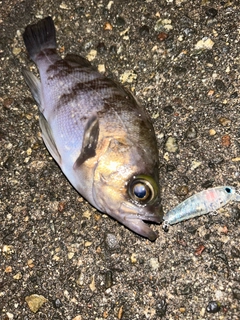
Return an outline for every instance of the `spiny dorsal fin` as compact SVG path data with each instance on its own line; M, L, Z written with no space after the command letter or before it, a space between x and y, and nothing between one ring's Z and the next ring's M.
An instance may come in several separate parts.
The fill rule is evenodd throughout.
M94 157L96 154L96 150L98 141L99 133L99 121L97 115L93 115L87 122L85 129L84 134L81 152L79 156L74 164L74 169L76 169L81 166L84 162L90 158Z
M88 60L81 56L73 54L67 54L65 58L63 59L67 62L72 66L88 67L92 67L91 63Z

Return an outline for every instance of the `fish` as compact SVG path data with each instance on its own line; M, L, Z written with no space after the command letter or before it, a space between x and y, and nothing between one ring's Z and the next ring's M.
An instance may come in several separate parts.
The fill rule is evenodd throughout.
M186 220L209 213L209 212L213 212L224 206L231 201L240 201L240 196L237 192L235 188L231 186L219 186L217 187L211 188L202 191L188 198L166 213L163 217L163 228L166 232L169 226L180 222Z
M115 81L98 72L86 58L75 54L69 54L63 59L57 54L56 37L56 32L53 20L50 16L27 26L23 34L23 38L29 57L37 66L40 75L40 79L27 69L23 68L23 75L38 106L39 112L39 121L43 140L50 153L74 188L93 206L101 212L107 214L137 234L153 241L157 238L158 234L150 228L149 223L161 223L163 215L160 192L158 148L154 129L150 118L146 111L129 90L125 88Z

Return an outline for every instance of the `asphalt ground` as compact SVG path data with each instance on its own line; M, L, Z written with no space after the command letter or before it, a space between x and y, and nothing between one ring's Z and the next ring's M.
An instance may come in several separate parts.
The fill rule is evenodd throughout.
M218 211L216 215L208 215L183 222L171 227L168 233L163 232L160 224L151 226L160 234L155 242L151 242L135 234L109 217L98 212L73 189L47 151L41 139L37 108L20 72L23 66L38 74L34 64L29 61L22 38L25 26L49 15L53 16L57 29L57 39L59 51L63 56L67 53L76 53L92 59L92 64L130 89L145 106L152 118L159 146L160 173L163 206L165 213L191 195L212 186L229 185L240 191L239 45L240 30L239 1L184 1L179 0L113 1L12 1L0 3L0 186L0 319L65 319L69 320L118 319L128 320L143 319L214 319L238 320L240 316L240 256L239 233L240 203L232 202Z

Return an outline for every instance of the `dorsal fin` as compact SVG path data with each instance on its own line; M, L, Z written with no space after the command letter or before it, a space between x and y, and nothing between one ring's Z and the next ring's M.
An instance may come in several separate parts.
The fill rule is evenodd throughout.
M76 169L82 165L86 160L95 156L96 154L96 150L98 141L99 133L99 121L97 115L93 115L87 122L85 128L82 146L82 148L79 156L74 164L73 168Z
M72 66L88 67L92 67L91 63L88 60L81 56L73 54L67 54L65 58L63 59L67 62Z

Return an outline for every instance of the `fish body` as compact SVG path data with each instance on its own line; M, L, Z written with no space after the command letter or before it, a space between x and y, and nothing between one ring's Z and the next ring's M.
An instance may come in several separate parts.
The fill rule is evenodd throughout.
M185 220L206 214L217 210L228 203L230 200L240 201L240 195L236 193L236 188L229 186L218 186L220 187L211 188L200 192L188 198L184 201L171 210L166 213L163 218L164 220L163 228L166 229L167 225L171 225Z
M40 75L40 81L29 70L23 70L24 77L39 107L40 119L40 125L44 142L49 151L76 190L100 211L108 214L135 232L154 241L158 235L143 221L160 223L163 215L160 200L157 142L152 124L144 109L128 91L112 80L99 73L85 58L71 54L62 59L56 52L56 40L54 23L51 17L47 17L36 24L27 26L23 35L24 42L30 57L37 65Z

